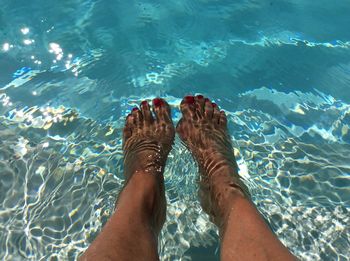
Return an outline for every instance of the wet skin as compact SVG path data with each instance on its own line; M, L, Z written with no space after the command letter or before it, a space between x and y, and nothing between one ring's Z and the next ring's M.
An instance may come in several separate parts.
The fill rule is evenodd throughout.
M213 222L218 226L221 243L221 260L295 260L288 250L282 245L271 231L249 198L249 192L239 178L230 137L227 128L227 119L225 113L219 110L218 106L202 96L186 96L180 104L183 116L175 129L198 163L200 175L200 196L202 207L210 216ZM174 140L175 130L171 119L170 108L165 100L158 98L153 100L153 116L149 105L146 101L142 102L139 108L134 108L127 117L123 137L125 187L120 194L116 204L116 210L99 235L84 254L80 260L158 260L157 245L157 238L165 220L166 210L166 204L163 173L166 161Z
M183 115L176 128L177 132L192 154L198 163L200 176L200 189L199 193L202 207L210 216L215 224L219 226L224 226L226 212L222 212L227 208L230 208L230 204L227 200L227 196L233 191L248 197L249 193L247 188L241 180L238 174L238 168L234 157L232 144L227 127L227 118L224 111L220 111L218 105L205 98L201 94L195 97L191 96L185 97L181 103L180 107Z
M166 211L166 203L164 187L163 172L168 155L174 142L175 132L171 117L170 106L162 99L158 98L153 100L153 110L155 117L152 114L151 109L147 101L143 101L140 105L140 109L135 107L126 119L126 124L123 133L124 169L124 174L127 180L127 184L132 175L145 172L147 174L155 176L158 180L157 194L160 196L155 199L154 214L154 229L156 234L159 233L165 221Z

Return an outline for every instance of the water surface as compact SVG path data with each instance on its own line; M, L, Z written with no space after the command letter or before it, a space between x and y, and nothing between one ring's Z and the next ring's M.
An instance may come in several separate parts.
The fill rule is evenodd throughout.
M253 0L229 1L202 0L132 1L106 0L102 1L2 0L0 11L0 257L5 260L72 260L88 246L113 211L114 203L123 183L122 166L121 133L125 117L132 107L143 100L161 96L166 98L173 107L173 118L176 124L180 117L178 105L184 95L201 93L214 99L227 113L240 171L251 191L254 201L284 244L302 260L349 260L350 252L350 176L349 156L350 148L350 30L350 4L347 0L325 1ZM197 172L190 155L177 139L165 172L168 202L168 216L160 240L161 260L218 260L218 233L200 207L197 196Z

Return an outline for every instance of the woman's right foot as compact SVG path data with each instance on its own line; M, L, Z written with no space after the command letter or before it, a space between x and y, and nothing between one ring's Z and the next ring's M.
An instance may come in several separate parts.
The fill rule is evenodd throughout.
M227 126L227 120L225 112L219 110L217 105L201 95L195 97L191 96L186 96L181 103L181 109L183 117L179 122L176 129L183 142L185 143L198 163L201 177L201 184L200 196L203 209L209 214L215 224L219 226L223 226L231 208L232 198L238 196L249 197L249 193L246 187L242 182L238 174L238 168L234 156L233 149Z
M139 178L136 180L140 181L143 180L143 184L138 184L145 189L147 183L154 179L157 181L156 186L147 193L147 197L152 204L148 207L152 209L151 214L153 221L156 234L159 233L165 221L166 215L166 202L163 173L167 158L173 144L175 132L171 117L170 105L163 99L157 98L153 100L153 108L154 116L152 115L151 108L146 100L141 103L139 108L135 107L126 119L126 124L123 131L124 170L124 174L126 179L126 185L134 176L141 175L143 179Z

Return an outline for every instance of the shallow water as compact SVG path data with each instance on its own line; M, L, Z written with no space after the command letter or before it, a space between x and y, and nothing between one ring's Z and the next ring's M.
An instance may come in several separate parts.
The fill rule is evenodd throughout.
M2 0L0 11L0 258L6 260L72 260L89 245L113 210L115 199L123 183L122 171L121 130L127 112L142 100L162 95L172 105L174 123L180 118L178 105L184 95L200 93L212 98L227 112L241 174L250 189L254 201L280 239L296 255L303 260L349 260L350 252L350 167L349 163L350 141L350 31L346 29L350 21L350 5L346 0L328 1L217 1L213 0L169 1L51 1L36 1ZM197 198L196 169L188 152L177 139L165 172L168 202L168 216L160 240L161 260L218 260L218 233L202 211Z

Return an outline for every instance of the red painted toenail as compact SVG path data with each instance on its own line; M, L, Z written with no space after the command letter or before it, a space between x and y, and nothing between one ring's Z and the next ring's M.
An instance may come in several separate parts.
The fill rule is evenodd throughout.
M209 102L211 101L207 98L205 98L205 102Z
M185 100L185 103L192 104L194 104L195 100L193 96L186 96L184 100Z
M164 104L163 100L159 98L155 98L153 101L154 106L158 107L163 105Z
M136 107L131 110L133 111L138 111L138 108Z
M148 104L148 102L146 101L142 101L141 104L143 106L147 106Z
M214 107L217 107L217 104L216 103L212 103L213 108Z
M205 97L202 95L197 95L198 100L199 99L203 99Z

